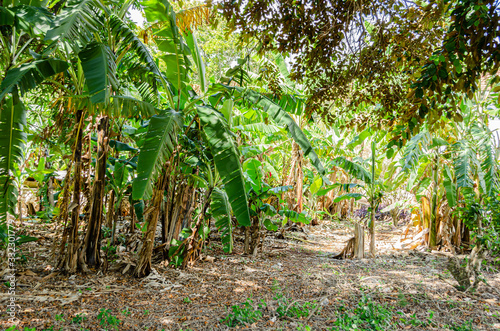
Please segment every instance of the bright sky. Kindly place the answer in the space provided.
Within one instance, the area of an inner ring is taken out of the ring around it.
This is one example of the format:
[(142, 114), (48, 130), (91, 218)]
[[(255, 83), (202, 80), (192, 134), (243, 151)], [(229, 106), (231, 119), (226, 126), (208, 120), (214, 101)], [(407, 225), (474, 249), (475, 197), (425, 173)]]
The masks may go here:
[(139, 26), (143, 27), (145, 22), (145, 20), (141, 12), (133, 8), (130, 8), (129, 12), (131, 16), (132, 21), (133, 21)]
[(493, 130), (499, 130), (500, 128), (500, 119), (490, 119), (489, 124), (490, 129)]

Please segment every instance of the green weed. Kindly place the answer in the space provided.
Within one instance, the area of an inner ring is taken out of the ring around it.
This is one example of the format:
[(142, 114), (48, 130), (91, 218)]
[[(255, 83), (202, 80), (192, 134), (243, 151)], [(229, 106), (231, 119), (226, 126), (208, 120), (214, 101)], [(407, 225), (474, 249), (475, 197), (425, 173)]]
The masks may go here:
[(121, 322), (118, 318), (112, 315), (111, 314), (111, 310), (107, 309), (101, 308), (100, 312), (98, 315), (99, 324), (103, 327), (109, 327), (113, 329), (118, 330), (118, 326)]
[(262, 317), (262, 313), (260, 310), (253, 308), (253, 300), (248, 299), (241, 305), (235, 305), (231, 307), (232, 312), (224, 319), (220, 321), (230, 327), (234, 327), (238, 325), (243, 325), (252, 324), (258, 321)]
[(312, 303), (307, 301), (292, 301), (285, 296), (282, 292), (281, 288), (275, 283), (272, 288), (275, 293), (273, 300), (276, 300), (278, 304), (277, 312), (280, 318), (286, 316), (299, 319), (309, 317), (309, 315), (318, 309), (318, 305), (315, 300)]
[(86, 320), (86, 316), (82, 314), (76, 314), (75, 317), (72, 318), (71, 323), (72, 324), (80, 324), (82, 322)]
[(467, 321), (462, 324), (456, 324), (448, 325), (447, 327), (451, 329), (453, 331), (475, 331), (476, 329), (473, 325), (473, 321), (471, 320), (469, 321)]
[(300, 322), (297, 328), (297, 331), (310, 331), (312, 330), (310, 326), (301, 324)]
[[(380, 304), (372, 300), (370, 296), (363, 294), (357, 306), (353, 311), (345, 306), (340, 306), (338, 310), (338, 316), (334, 323), (335, 326), (331, 329), (332, 331), (363, 330), (390, 330), (397, 329), (396, 325), (393, 321), (397, 315), (394, 314), (387, 305)], [(400, 312), (396, 313), (401, 316), (399, 319), (400, 324), (409, 325), (421, 328), (427, 328), (431, 326), (436, 326), (432, 319), (435, 312), (429, 311), (429, 316), (424, 320), (420, 320), (415, 314), (411, 315), (410, 319), (404, 318), (404, 314)], [(400, 306), (403, 300), (400, 296), (399, 301)]]

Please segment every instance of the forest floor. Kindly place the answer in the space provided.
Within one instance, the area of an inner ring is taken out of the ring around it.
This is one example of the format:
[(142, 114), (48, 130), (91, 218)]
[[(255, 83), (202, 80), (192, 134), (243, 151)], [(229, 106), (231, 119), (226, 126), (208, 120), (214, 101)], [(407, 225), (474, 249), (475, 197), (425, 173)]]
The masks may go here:
[[(137, 279), (118, 271), (94, 274), (66, 276), (55, 271), (52, 262), (45, 256), (50, 249), (52, 240), (47, 235), (50, 231), (32, 223), (32, 227), (27, 226), (27, 234), (43, 239), (21, 246), (21, 253), (27, 261), (18, 264), (16, 295), (18, 330), (221, 330), (232, 329), (277, 330), (500, 330), (500, 273), (497, 265), (483, 267), (484, 281), (475, 293), (460, 292), (453, 286), (457, 284), (445, 267), (447, 258), (439, 254), (412, 251), (396, 250), (404, 227), (393, 228), (389, 223), (377, 224), (377, 257), (373, 259), (345, 260), (332, 259), (333, 255), (341, 251), (352, 232), (344, 223), (322, 221), (318, 226), (305, 226), (303, 232), (290, 232), (287, 236), (300, 239), (267, 237), (262, 251), (255, 256), (241, 255), (242, 243), (237, 239), (234, 254), (226, 255), (220, 248), (220, 241), (213, 240), (206, 249), (206, 258), (185, 270), (177, 270), (160, 263), (154, 264), (154, 272), (145, 279)], [(5, 307), (9, 298), (3, 285), (0, 295), (0, 329), (7, 329)]]

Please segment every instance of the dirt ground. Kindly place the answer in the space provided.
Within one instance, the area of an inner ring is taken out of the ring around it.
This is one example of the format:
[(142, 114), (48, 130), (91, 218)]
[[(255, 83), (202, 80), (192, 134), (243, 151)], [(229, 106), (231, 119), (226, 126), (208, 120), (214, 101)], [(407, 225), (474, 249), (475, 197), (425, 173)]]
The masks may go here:
[[(270, 232), (261, 251), (255, 257), (242, 255), (242, 243), (237, 236), (234, 253), (226, 256), (220, 248), (220, 241), (212, 240), (205, 250), (206, 258), (186, 270), (177, 270), (160, 263), (154, 264), (154, 272), (146, 279), (136, 279), (119, 271), (100, 272), (96, 274), (67, 276), (58, 273), (47, 254), (52, 244), (49, 228), (27, 227), (29, 235), (41, 237), (39, 241), (23, 245), (20, 252), (26, 261), (18, 263), (16, 296), (18, 324), (17, 330), (87, 330), (216, 330), (239, 329), (272, 330), (500, 330), (500, 274), (497, 266), (484, 266), (483, 273), (485, 280), (475, 293), (462, 293), (455, 288), (456, 283), (445, 268), (446, 256), (423, 252), (396, 250), (403, 227), (393, 228), (387, 223), (378, 225), (377, 244), (378, 255), (375, 259), (339, 260), (331, 257), (343, 248), (352, 231), (343, 224), (322, 221), (318, 226), (306, 226), (303, 232), (289, 232), (286, 239), (276, 239)], [(6, 286), (2, 285), (1, 299), (0, 329), (8, 329), (6, 307), (8, 297)]]

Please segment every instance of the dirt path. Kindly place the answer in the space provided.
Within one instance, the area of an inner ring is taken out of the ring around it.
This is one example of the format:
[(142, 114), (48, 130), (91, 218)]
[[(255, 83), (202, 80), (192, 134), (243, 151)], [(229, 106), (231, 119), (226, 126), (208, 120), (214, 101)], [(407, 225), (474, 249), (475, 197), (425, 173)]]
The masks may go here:
[[(330, 258), (332, 254), (341, 250), (350, 233), (348, 229), (326, 222), (314, 227), (306, 227), (305, 233), (289, 233), (301, 239), (278, 240), (271, 237), (267, 238), (262, 252), (256, 257), (241, 255), (241, 242), (236, 242), (236, 254), (224, 255), (220, 249), (220, 242), (212, 241), (207, 250), (208, 259), (187, 270), (176, 270), (160, 264), (155, 265), (155, 272), (145, 279), (138, 280), (117, 272), (95, 275), (76, 275), (70, 277), (54, 273), (51, 266), (40, 256), (50, 245), (50, 240), (26, 244), (23, 252), (28, 258), (27, 262), (19, 265), (17, 296), (19, 327), (34, 327), (38, 330), (224, 330), (235, 324), (237, 329), (272, 330), (500, 330), (500, 273), (491, 267), (483, 271), (487, 284), (481, 284), (476, 294), (465, 294), (456, 290), (451, 275), (444, 269), (445, 257), (428, 254), (393, 250), (393, 246), (398, 241), (401, 229), (379, 229), (378, 257), (374, 259), (352, 260), (338, 260)], [(0, 297), (2, 307), (6, 305), (7, 296), (4, 286)], [(7, 316), (3, 308), (0, 320), (5, 321)], [(0, 328), (5, 329), (7, 325), (4, 321)]]

